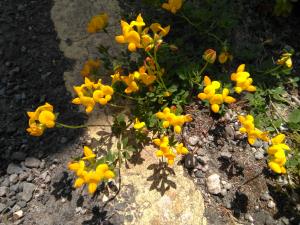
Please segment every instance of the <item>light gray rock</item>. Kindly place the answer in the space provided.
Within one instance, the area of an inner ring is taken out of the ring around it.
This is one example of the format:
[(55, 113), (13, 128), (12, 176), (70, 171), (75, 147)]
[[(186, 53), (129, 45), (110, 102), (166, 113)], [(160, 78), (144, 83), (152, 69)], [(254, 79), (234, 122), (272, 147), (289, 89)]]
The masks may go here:
[(188, 142), (191, 146), (195, 146), (199, 141), (200, 140), (199, 136), (194, 136), (196, 135), (192, 136), (188, 138)]
[(25, 166), (29, 168), (38, 168), (40, 165), (41, 161), (38, 159), (34, 157), (27, 157), (25, 160)]
[(260, 197), (261, 200), (266, 201), (267, 201), (272, 199), (270, 195), (268, 194), (270, 193), (263, 193)]
[(262, 146), (263, 145), (263, 141), (259, 140), (261, 139), (256, 139), (255, 143), (251, 146), (258, 148)]
[(26, 202), (21, 200), (22, 201), (17, 202), (17, 205), (21, 206), (19, 207), (22, 208), (26, 207), (27, 203)]
[(0, 197), (3, 197), (8, 195), (9, 189), (8, 187), (0, 187)]
[(11, 163), (8, 165), (7, 172), (9, 174), (18, 174), (22, 172), (23, 171), (21, 167), (17, 164), (13, 163)]
[(252, 216), (248, 213), (245, 214), (245, 219), (249, 221), (250, 222), (254, 222), (254, 220)]
[(229, 152), (227, 151), (223, 152), (223, 150), (220, 154), (222, 158), (223, 157), (227, 159), (230, 159), (232, 156), (233, 155)]
[(275, 208), (276, 205), (274, 201), (270, 200), (267, 205), (269, 209), (270, 208), (272, 208), (270, 209)]
[(235, 131), (233, 127), (229, 125), (228, 124), (225, 128), (225, 131), (228, 139), (234, 139), (235, 133)]
[(36, 187), (34, 184), (26, 182), (24, 182), (23, 185), (23, 192), (21, 193), (22, 195), (22, 200), (26, 201), (26, 202), (30, 201), (33, 195), (33, 193)]
[(209, 193), (214, 194), (219, 194), (221, 192), (221, 188), (220, 177), (218, 174), (213, 174), (208, 177), (207, 176), (206, 183)]
[(256, 160), (260, 160), (264, 158), (264, 153), (261, 151), (259, 150), (255, 152), (255, 158)]
[(9, 178), (10, 183), (13, 184), (17, 183), (18, 179), (19, 179), (17, 174), (11, 174)]

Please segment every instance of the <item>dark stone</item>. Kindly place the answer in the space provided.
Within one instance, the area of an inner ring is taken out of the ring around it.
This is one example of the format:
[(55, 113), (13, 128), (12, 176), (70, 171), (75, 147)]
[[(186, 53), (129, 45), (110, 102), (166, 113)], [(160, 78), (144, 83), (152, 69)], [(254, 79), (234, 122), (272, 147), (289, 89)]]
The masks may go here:
[(198, 164), (198, 162), (196, 158), (195, 158), (193, 154), (187, 154), (184, 159), (184, 164), (187, 169), (191, 169), (195, 168)]

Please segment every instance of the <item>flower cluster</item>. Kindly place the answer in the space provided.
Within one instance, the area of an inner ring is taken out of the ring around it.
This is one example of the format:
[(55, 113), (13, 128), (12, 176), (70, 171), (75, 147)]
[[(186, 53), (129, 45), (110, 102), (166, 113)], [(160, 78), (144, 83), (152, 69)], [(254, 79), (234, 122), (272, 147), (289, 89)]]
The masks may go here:
[(159, 138), (154, 139), (153, 142), (155, 145), (159, 147), (159, 151), (158, 149), (155, 154), (156, 154), (157, 157), (164, 157), (166, 158), (169, 165), (173, 165), (174, 164), (174, 160), (177, 155), (184, 155), (188, 153), (188, 152), (187, 148), (184, 147), (182, 143), (176, 145), (176, 152), (171, 148), (169, 144), (169, 140), (168, 136), (162, 136), (159, 140)]
[(164, 128), (168, 128), (169, 126), (173, 126), (174, 128), (174, 132), (179, 134), (180, 132), (181, 134), (182, 126), (187, 122), (191, 122), (192, 120), (192, 119), (191, 115), (187, 114), (188, 115), (176, 115), (175, 113), (171, 112), (170, 108), (166, 107), (167, 108), (164, 108), (162, 112), (157, 112), (156, 115), (159, 119), (163, 120), (163, 124), (162, 124)]
[(167, 10), (173, 13), (174, 15), (182, 6), (182, 0), (168, 0), (168, 3), (164, 3), (162, 4), (162, 8)]
[(118, 81), (123, 81), (126, 85), (127, 87), (124, 92), (127, 94), (130, 94), (139, 91), (139, 83), (141, 83), (147, 86), (151, 85), (157, 78), (157, 71), (155, 67), (156, 66), (150, 65), (146, 62), (148, 60), (145, 60), (145, 65), (140, 67), (138, 71), (135, 71), (126, 76), (122, 76), (118, 70), (114, 75), (111, 75), (112, 79), (112, 84), (116, 83)]
[(134, 129), (139, 130), (146, 126), (145, 122), (138, 121), (140, 120), (137, 118), (136, 117), (134, 125)]
[(101, 79), (98, 80), (98, 84), (91, 81), (86, 77), (85, 78), (85, 83), (80, 86), (74, 86), (74, 89), (78, 96), (77, 98), (73, 99), (72, 103), (77, 104), (81, 104), (85, 106), (86, 108), (86, 112), (89, 113), (93, 110), (96, 103), (98, 103), (102, 105), (106, 105), (111, 99), (114, 92), (113, 88), (110, 86), (101, 84)]
[(90, 75), (100, 67), (100, 60), (96, 60), (88, 59), (90, 60), (86, 61), (81, 72), (80, 72), (83, 77), (86, 77)]
[(237, 117), (242, 126), (239, 130), (242, 133), (247, 133), (248, 139), (249, 144), (253, 145), (255, 143), (256, 139), (260, 139), (264, 141), (269, 141), (268, 132), (264, 132), (256, 128), (255, 127), (254, 122), (254, 118), (252, 115), (242, 116), (241, 115)]
[(90, 33), (94, 33), (98, 32), (102, 30), (107, 26), (108, 22), (108, 15), (105, 13), (101, 14), (100, 14), (93, 17), (92, 18), (88, 24), (87, 27), (87, 32)]
[(30, 135), (35, 136), (41, 136), (46, 128), (53, 128), (55, 125), (56, 116), (53, 112), (53, 107), (50, 103), (46, 103), (42, 106), (40, 106), (33, 112), (26, 112), (29, 117), (29, 128), (27, 128), (27, 133), (28, 131)]
[(110, 170), (107, 164), (98, 164), (97, 166), (96, 160), (96, 156), (90, 148), (86, 146), (84, 146), (84, 157), (82, 157), (79, 161), (75, 161), (68, 164), (68, 168), (76, 173), (77, 179), (76, 179), (73, 187), (78, 188), (86, 184), (88, 185), (88, 191), (91, 195), (92, 194), (96, 191), (97, 187), (100, 182), (114, 178), (115, 176), (114, 172)]
[(286, 159), (285, 150), (290, 150), (289, 146), (283, 143), (285, 136), (284, 134), (278, 134), (278, 135), (271, 139), (271, 141), (272, 145), (269, 147), (267, 151), (270, 157), (268, 164), (268, 165), (274, 172), (279, 174), (284, 173), (282, 174), (286, 173), (286, 170), (284, 166), (286, 162)]
[(211, 81), (211, 79), (207, 76), (205, 76), (204, 79), (204, 84), (205, 88), (204, 88), (203, 92), (198, 94), (198, 98), (204, 101), (204, 100), (208, 100), (211, 106), (211, 110), (216, 113), (219, 112), (220, 108), (220, 104), (221, 106), (224, 102), (229, 104), (232, 103), (233, 103), (237, 100), (229, 95), (229, 89), (225, 88), (222, 90), (222, 94), (217, 94), (216, 91), (221, 88), (221, 83), (217, 81)]
[(256, 87), (252, 85), (253, 80), (250, 77), (250, 76), (249, 72), (245, 71), (245, 64), (240, 64), (236, 71), (236, 72), (231, 74), (231, 80), (236, 82), (236, 87), (234, 87), (235, 90), (238, 94), (245, 90), (245, 91), (252, 92), (256, 91)]
[(288, 68), (291, 68), (292, 66), (292, 60), (291, 58), (292, 54), (288, 52), (286, 52), (282, 54), (280, 59), (278, 59), (276, 63), (279, 65), (284, 65)]
[[(138, 47), (139, 48), (143, 48), (147, 51), (148, 51), (155, 47), (160, 45), (162, 42), (162, 38), (167, 35), (170, 29), (170, 25), (164, 28), (158, 23), (154, 23), (149, 26), (151, 27), (142, 28), (147, 25), (145, 24), (141, 15), (142, 14), (139, 14), (136, 19), (135, 21), (131, 21), (130, 24), (123, 20), (121, 20), (122, 34), (123, 35), (119, 35), (115, 38), (118, 43), (124, 44), (128, 44), (128, 50), (132, 52), (136, 51)], [(153, 32), (153, 36), (152, 37), (149, 33), (149, 29)]]

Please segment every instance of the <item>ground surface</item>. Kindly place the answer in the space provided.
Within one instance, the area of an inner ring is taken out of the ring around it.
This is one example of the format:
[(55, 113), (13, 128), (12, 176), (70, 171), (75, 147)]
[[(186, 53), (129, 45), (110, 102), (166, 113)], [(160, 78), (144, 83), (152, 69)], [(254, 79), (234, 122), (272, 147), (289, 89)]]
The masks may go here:
[[(94, 224), (138, 224), (137, 218), (145, 219), (143, 224), (160, 224), (168, 222), (168, 212), (165, 220), (155, 220), (155, 209), (169, 206), (178, 212), (178, 224), (188, 219), (197, 220), (201, 218), (203, 209), (201, 191), (205, 201), (207, 224), (299, 224), (299, 194), (291, 192), (288, 198), (276, 188), (275, 178), (265, 170), (265, 161), (261, 144), (249, 146), (244, 137), (237, 132), (236, 114), (230, 112), (222, 118), (212, 119), (204, 109), (200, 114), (201, 105), (196, 104), (186, 108), (188, 112), (194, 115), (195, 121), (185, 129), (183, 137), (192, 153), (185, 158), (182, 163), (186, 169), (176, 168), (177, 176), (185, 176), (181, 181), (175, 180), (177, 187), (160, 198), (159, 186), (153, 185), (153, 189), (157, 188), (157, 195), (151, 192), (151, 199), (157, 200), (157, 205), (141, 205), (145, 198), (149, 197), (129, 182), (139, 183), (140, 187), (153, 184), (155, 168), (150, 167), (141, 178), (137, 172), (142, 170), (139, 166), (131, 168), (125, 178), (123, 191), (115, 200), (104, 206), (109, 196), (114, 196), (118, 187), (118, 183), (110, 183), (110, 189), (103, 189), (93, 198), (88, 197), (85, 191), (72, 189), (73, 177), (66, 169), (66, 165), (70, 158), (81, 153), (83, 144), (95, 144), (91, 137), (95, 134), (95, 130), (48, 130), (42, 138), (29, 137), (25, 131), (27, 124), (26, 112), (47, 101), (52, 103), (60, 113), (61, 120), (70, 124), (82, 124), (86, 119), (84, 114), (71, 104), (70, 87), (77, 82), (76, 77), (84, 61), (90, 53), (94, 55), (94, 48), (86, 50), (86, 46), (95, 46), (99, 41), (110, 42), (109, 38), (104, 39), (94, 38), (76, 42), (77, 37), (84, 35), (86, 20), (101, 10), (112, 10), (115, 14), (113, 22), (118, 21), (120, 16), (114, 1), (108, 1), (103, 7), (95, 0), (88, 6), (81, 1), (47, 1), (1, 0), (0, 5), (0, 135), (0, 224), (37, 224), (41, 225)], [(261, 25), (257, 31), (258, 35), (272, 33), (274, 29), (282, 40), (299, 50), (298, 33), (293, 34), (292, 28), (299, 27), (296, 16), (289, 26), (285, 26), (284, 33), (279, 29), (287, 20), (276, 21), (272, 28), (265, 29)], [(247, 31), (252, 29), (260, 21), (248, 3), (243, 6), (250, 19), (243, 27), (244, 35), (237, 35), (237, 42), (245, 43), (254, 37), (248, 35)], [(177, 194), (176, 190), (184, 190), (177, 195), (183, 199), (182, 193), (189, 192), (189, 198), (200, 204), (170, 204)], [(85, 19), (78, 23), (63, 17), (69, 13), (73, 13)], [(121, 2), (123, 10), (130, 10), (135, 1)], [(192, 218), (191, 213), (181, 217), (184, 208), (192, 207), (192, 216), (197, 214), (197, 218)], [(215, 175), (214, 187), (207, 188), (210, 175)], [(13, 213), (22, 210), (24, 215), (20, 218), (12, 218)], [(51, 14), (51, 10), (61, 11), (62, 7), (67, 13)], [(89, 123), (97, 121), (95, 117), (104, 114), (101, 110)], [(142, 217), (141, 212), (147, 212), (150, 217)], [(56, 21), (69, 21), (58, 25)], [(149, 180), (142, 182), (147, 176)], [(114, 25), (109, 28), (114, 31)], [(151, 164), (145, 164), (146, 169)], [(287, 182), (283, 179), (277, 182)], [(242, 44), (236, 46), (242, 48)], [(193, 186), (192, 180), (197, 186)]]

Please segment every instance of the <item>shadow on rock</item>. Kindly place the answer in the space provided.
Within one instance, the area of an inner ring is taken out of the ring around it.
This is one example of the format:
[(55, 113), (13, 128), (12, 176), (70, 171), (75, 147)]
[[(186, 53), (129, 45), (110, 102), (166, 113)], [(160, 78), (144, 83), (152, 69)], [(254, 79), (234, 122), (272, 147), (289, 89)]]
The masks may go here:
[(235, 194), (234, 198), (231, 204), (234, 216), (237, 218), (240, 218), (241, 214), (243, 214), (247, 213), (247, 211), (248, 203), (249, 203), (247, 195), (239, 191), (236, 191)]
[(98, 206), (94, 206), (96, 207), (93, 207), (92, 212), (93, 215), (91, 219), (83, 222), (82, 225), (112, 225), (114, 224), (110, 222), (108, 217), (107, 215), (107, 211), (103, 210), (105, 209), (99, 208)]
[(158, 164), (152, 164), (146, 169), (151, 170), (153, 170), (153, 175), (147, 178), (147, 181), (152, 181), (152, 183), (150, 187), (150, 190), (154, 190), (154, 189), (160, 192), (161, 196), (163, 196), (167, 190), (168, 191), (171, 187), (172, 188), (176, 189), (176, 183), (169, 179), (167, 178), (170, 176), (174, 176), (175, 174), (174, 170), (172, 168), (168, 167), (167, 163), (161, 163), (161, 162)]
[(56, 180), (58, 181), (54, 181), (53, 186), (52, 184), (53, 189), (51, 193), (57, 199), (65, 198), (69, 201), (73, 200), (72, 199), (73, 179), (68, 176), (70, 175), (66, 172), (63, 172), (61, 176)]
[(289, 219), (290, 224), (296, 224), (298, 225), (300, 221), (300, 214), (298, 210), (297, 209), (297, 204), (299, 204), (300, 200), (300, 188), (294, 189), (282, 189), (279, 187), (273, 186), (269, 184), (268, 185), (269, 194), (271, 195), (277, 206), (277, 212), (274, 216), (274, 219), (278, 219), (282, 217), (285, 217)]
[(225, 157), (219, 157), (218, 160), (220, 161), (221, 165), (219, 169), (219, 170), (224, 171), (225, 171), (226, 175), (227, 175), (229, 180), (236, 176), (240, 176), (244, 177), (244, 172), (243, 174), (244, 169), (240, 164), (235, 161), (231, 159), (229, 159)]

